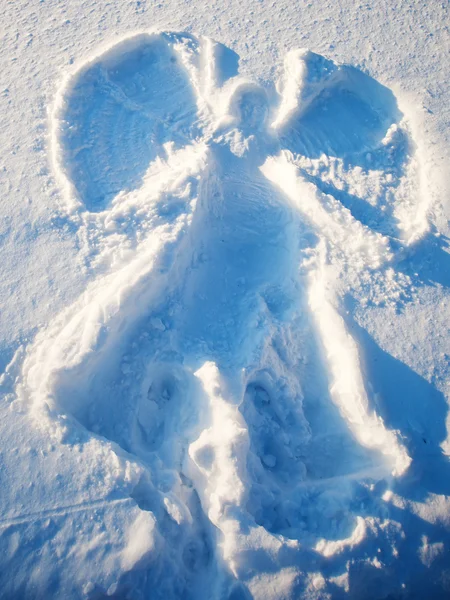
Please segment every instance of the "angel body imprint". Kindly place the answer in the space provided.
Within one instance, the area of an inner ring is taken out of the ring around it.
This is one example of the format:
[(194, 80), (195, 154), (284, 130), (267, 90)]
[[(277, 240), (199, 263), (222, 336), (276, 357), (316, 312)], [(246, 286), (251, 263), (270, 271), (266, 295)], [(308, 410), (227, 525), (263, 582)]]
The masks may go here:
[[(54, 114), (54, 161), (87, 249), (85, 253), (93, 269), (111, 271), (94, 279), (78, 302), (40, 334), (25, 360), (23, 394), (30, 398), (37, 414), (51, 422), (69, 414), (90, 431), (116, 443), (146, 467), (134, 497), (143, 508), (167, 516), (167, 496), (177, 508), (180, 519), (168, 544), (172, 552), (186, 552), (186, 570), (194, 563), (207, 567), (214, 542), (208, 522), (221, 531), (216, 544), (233, 578), (252, 584), (251, 566), (246, 566), (242, 548), (253, 544), (251, 532), (264, 528), (267, 549), (274, 539), (292, 549), (279, 559), (284, 568), (308, 559), (292, 542), (299, 539), (325, 556), (328, 546), (316, 546), (322, 535), (321, 510), (336, 518), (336, 539), (346, 539), (359, 523), (332, 494), (334, 477), (348, 479), (348, 496), (360, 479), (387, 477), (405, 472), (410, 459), (395, 433), (389, 431), (371, 407), (360, 370), (358, 350), (341, 314), (339, 296), (357, 288), (369, 269), (390, 269), (392, 242), (408, 244), (420, 228), (389, 204), (407, 167), (407, 139), (393, 93), (354, 68), (341, 67), (313, 53), (298, 50), (288, 55), (277, 95), (237, 75), (234, 54), (211, 41), (182, 34), (141, 34), (117, 44), (78, 70), (60, 91)], [(357, 172), (366, 188), (376, 182), (380, 216), (373, 228), (357, 219), (358, 207), (344, 205)], [(200, 531), (207, 542), (189, 552)], [(341, 455), (339, 465), (329, 463), (333, 453)]]

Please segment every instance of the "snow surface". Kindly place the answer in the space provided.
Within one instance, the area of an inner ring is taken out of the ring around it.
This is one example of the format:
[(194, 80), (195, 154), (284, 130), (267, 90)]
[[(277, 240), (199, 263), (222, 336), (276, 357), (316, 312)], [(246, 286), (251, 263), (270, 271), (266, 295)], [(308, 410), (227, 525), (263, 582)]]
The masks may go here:
[(1, 161), (2, 245), (0, 516), (0, 598), (257, 599), (371, 599), (448, 598), (450, 594), (450, 439), (448, 434), (450, 274), (446, 157), (448, 153), (448, 14), (446, 4), (330, 3), (247, 2), (205, 5), (199, 2), (52, 2), (3, 4)]

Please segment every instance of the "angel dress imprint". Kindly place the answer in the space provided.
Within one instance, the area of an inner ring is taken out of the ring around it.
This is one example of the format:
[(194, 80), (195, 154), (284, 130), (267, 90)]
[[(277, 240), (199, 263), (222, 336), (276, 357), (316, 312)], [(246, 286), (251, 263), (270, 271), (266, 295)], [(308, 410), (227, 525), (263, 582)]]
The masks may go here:
[[(179, 597), (201, 585), (213, 597), (258, 597), (252, 552), (263, 554), (267, 570), (300, 569), (336, 554), (343, 561), (364, 526), (360, 497), (376, 512), (380, 499), (369, 495), (368, 483), (403, 474), (411, 461), (396, 433), (388, 430), (371, 405), (360, 366), (358, 349), (345, 324), (340, 299), (350, 292), (360, 303), (401, 296), (409, 283), (391, 268), (395, 247), (410, 244), (421, 235), (427, 224), (408, 194), (412, 165), (408, 136), (393, 94), (368, 76), (307, 51), (290, 52), (276, 93), (238, 75), (236, 54), (210, 40), (180, 33), (139, 34), (117, 44), (79, 68), (59, 91), (53, 116), (53, 155), (57, 177), (66, 194), (70, 218), (78, 224), (84, 257), (93, 279), (81, 297), (38, 336), (25, 361), (20, 394), (28, 399), (40, 421), (63, 440), (74, 433), (109, 440), (118, 461), (131, 454), (142, 468), (131, 494), (141, 508), (154, 514), (155, 565), (145, 584)], [(287, 596), (297, 597), (306, 584), (293, 576)], [(176, 582), (185, 581), (183, 590), (175, 590)], [(221, 556), (221, 573), (213, 556)]]

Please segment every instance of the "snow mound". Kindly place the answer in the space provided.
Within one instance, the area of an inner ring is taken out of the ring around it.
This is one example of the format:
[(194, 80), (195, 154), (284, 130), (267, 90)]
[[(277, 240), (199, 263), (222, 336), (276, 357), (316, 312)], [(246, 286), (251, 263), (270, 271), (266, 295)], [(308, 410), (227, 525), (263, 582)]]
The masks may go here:
[(78, 301), (57, 317), (28, 350), (16, 391), (18, 403), (28, 403), (38, 423), (57, 442), (69, 443), (77, 430), (139, 465), (140, 475), (130, 495), (134, 518), (122, 519), (125, 545), (114, 564), (114, 581), (100, 567), (83, 589), (86, 598), (111, 597), (194, 598), (325, 598), (348, 586), (348, 561), (360, 552), (375, 565), (377, 550), (370, 540), (384, 531), (394, 547), (402, 532), (386, 516), (384, 493), (394, 479), (403, 476), (412, 462), (400, 433), (389, 429), (377, 413), (355, 340), (346, 319), (345, 300), (350, 295), (359, 303), (399, 303), (410, 291), (410, 280), (395, 269), (399, 255), (427, 231), (426, 207), (418, 211), (417, 182), (421, 175), (408, 124), (390, 90), (353, 67), (341, 66), (305, 49), (288, 53), (275, 100), (259, 85), (238, 75), (236, 55), (218, 43), (183, 33), (142, 33), (125, 39), (97, 55), (68, 75), (57, 95), (52, 115), (53, 164), (67, 199), (67, 212), (78, 228), (82, 252), (93, 279)]

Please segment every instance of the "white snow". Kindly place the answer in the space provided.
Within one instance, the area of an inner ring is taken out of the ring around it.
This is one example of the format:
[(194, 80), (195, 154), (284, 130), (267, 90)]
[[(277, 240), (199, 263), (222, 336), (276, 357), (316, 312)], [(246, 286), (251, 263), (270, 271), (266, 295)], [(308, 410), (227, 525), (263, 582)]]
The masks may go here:
[(230, 2), (226, 5), (170, 0), (163, 3), (43, 0), (39, 3), (9, 2), (1, 7), (3, 120), (0, 131), (3, 212), (0, 233), (2, 247), (0, 508), (0, 598), (14, 598), (159, 598), (179, 600), (447, 598), (450, 593), (449, 326), (448, 179), (444, 164), (448, 153), (448, 12), (445, 4), (353, 3)]

